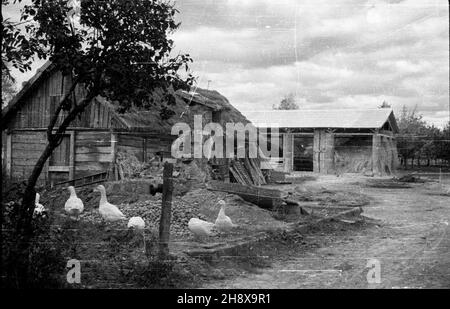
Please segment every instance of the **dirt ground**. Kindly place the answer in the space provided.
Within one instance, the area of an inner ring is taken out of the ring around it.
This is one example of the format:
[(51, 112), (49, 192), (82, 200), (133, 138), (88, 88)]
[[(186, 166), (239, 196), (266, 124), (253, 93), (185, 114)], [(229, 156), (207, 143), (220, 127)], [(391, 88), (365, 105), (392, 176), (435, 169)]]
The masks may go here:
[[(245, 272), (240, 276), (218, 281), (212, 281), (203, 285), (204, 288), (390, 288), (450, 288), (450, 191), (450, 179), (444, 179), (442, 184), (435, 182), (396, 184), (387, 178), (375, 178), (351, 175), (337, 176), (321, 176), (316, 179), (312, 178), (301, 184), (306, 191), (319, 187), (326, 189), (367, 195), (370, 199), (370, 203), (362, 208), (369, 224), (357, 227), (349, 221), (324, 232), (318, 230), (303, 234), (301, 243), (276, 256), (271, 260), (270, 267), (259, 268), (255, 271)], [(379, 260), (381, 283), (368, 283), (367, 275), (372, 266), (367, 262), (372, 259)], [(299, 184), (282, 186), (285, 190), (292, 191)]]

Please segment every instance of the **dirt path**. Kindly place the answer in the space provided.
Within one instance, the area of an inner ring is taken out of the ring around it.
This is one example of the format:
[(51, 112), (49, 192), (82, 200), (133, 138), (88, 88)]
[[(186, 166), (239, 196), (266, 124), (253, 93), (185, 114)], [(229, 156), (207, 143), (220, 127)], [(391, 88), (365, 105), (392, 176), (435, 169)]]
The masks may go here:
[[(364, 229), (350, 229), (341, 233), (328, 234), (324, 233), (305, 235), (305, 241), (315, 244), (312, 249), (294, 253), (289, 258), (281, 257), (272, 262), (272, 267), (261, 269), (255, 274), (247, 274), (243, 276), (207, 284), (204, 288), (450, 288), (450, 196), (436, 194), (437, 190), (426, 184), (414, 184), (412, 188), (393, 189), (373, 188), (362, 185), (368, 179), (347, 179), (338, 181), (329, 178), (319, 182), (322, 186), (332, 189), (340, 189), (367, 194), (372, 198), (372, 203), (364, 208), (365, 216), (379, 220), (380, 224)], [(374, 258), (380, 262), (381, 283), (369, 283), (367, 279), (368, 268), (367, 262)]]

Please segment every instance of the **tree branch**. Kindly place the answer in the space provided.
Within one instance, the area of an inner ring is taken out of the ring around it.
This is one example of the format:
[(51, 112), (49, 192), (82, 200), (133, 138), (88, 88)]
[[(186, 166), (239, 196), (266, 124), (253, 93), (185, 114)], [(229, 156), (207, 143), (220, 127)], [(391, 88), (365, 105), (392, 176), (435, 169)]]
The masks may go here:
[(47, 138), (49, 142), (54, 138), (53, 134), (52, 133), (54, 127), (59, 117), (59, 115), (63, 107), (73, 93), (81, 77), (77, 77), (73, 82), (68, 92), (63, 98), (60, 102), (56, 110), (51, 119), (47, 128)]

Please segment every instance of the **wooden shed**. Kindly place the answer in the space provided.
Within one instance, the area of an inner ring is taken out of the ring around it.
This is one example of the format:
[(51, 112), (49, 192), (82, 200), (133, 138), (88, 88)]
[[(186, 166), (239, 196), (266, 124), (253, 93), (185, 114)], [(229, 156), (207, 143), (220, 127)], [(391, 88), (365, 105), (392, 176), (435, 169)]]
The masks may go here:
[(352, 172), (357, 173), (372, 172), (377, 175), (391, 174), (395, 169), (398, 163), (398, 158), (395, 138), (398, 128), (393, 111), (385, 108), (354, 110), (343, 109), (337, 110), (278, 110), (246, 112), (247, 118), (261, 131), (267, 132), (269, 144), (275, 128), (278, 130), (279, 144), (279, 157), (271, 157), (271, 167), (285, 172), (300, 171), (308, 171), (327, 174), (336, 173)]
[[(175, 115), (168, 119), (162, 119), (159, 112), (161, 107), (157, 105), (152, 111), (133, 111), (122, 114), (117, 112), (114, 104), (101, 97), (96, 97), (81, 116), (75, 120), (67, 130), (61, 144), (54, 152), (47, 162), (39, 182), (55, 183), (98, 174), (109, 177), (114, 175), (114, 164), (118, 152), (122, 151), (134, 154), (139, 160), (144, 161), (157, 155), (163, 158), (170, 158), (171, 145), (176, 136), (171, 135), (171, 126), (177, 122), (192, 123), (194, 115), (202, 115), (204, 123), (212, 120), (225, 121), (230, 117), (238, 120), (245, 119), (222, 95), (215, 91), (196, 89), (195, 94), (180, 91), (176, 93)], [(49, 61), (42, 67), (9, 104), (7, 108), (20, 108), (3, 136), (3, 165), (7, 176), (15, 180), (26, 179), (47, 144), (46, 131), (50, 118), (58, 103), (70, 87), (71, 79), (55, 69)], [(84, 94), (82, 87), (78, 87), (75, 92), (76, 99), (82, 98)]]

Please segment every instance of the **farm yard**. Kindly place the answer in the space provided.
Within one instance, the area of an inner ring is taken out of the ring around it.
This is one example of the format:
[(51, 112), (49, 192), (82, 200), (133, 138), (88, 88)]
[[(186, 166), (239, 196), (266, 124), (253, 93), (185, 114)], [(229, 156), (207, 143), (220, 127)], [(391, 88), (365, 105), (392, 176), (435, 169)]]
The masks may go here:
[(397, 0), (360, 3), (325, 3), (317, 7), (306, 1), (178, 1), (68, 0), (50, 1), (2, 0), (2, 99), (0, 148), (2, 169), (0, 214), (1, 228), (1, 287), (12, 289), (126, 289), (330, 288), (450, 288), (450, 115), (448, 75), (448, 6), (432, 1)]
[[(65, 262), (74, 258), (81, 262), (81, 284), (69, 285), (65, 281), (66, 268), (58, 274), (62, 286), (81, 288), (153, 288), (158, 287), (181, 288), (205, 287), (210, 288), (229, 288), (364, 287), (448, 287), (450, 276), (448, 265), (450, 250), (447, 234), (450, 216), (448, 187), (450, 183), (444, 179), (443, 184), (424, 178), (415, 177), (415, 182), (404, 182), (392, 177), (368, 177), (351, 174), (340, 176), (297, 173), (287, 177), (288, 184), (273, 184), (266, 187), (283, 191), (291, 200), (295, 200), (305, 212), (288, 214), (274, 210), (266, 210), (244, 200), (238, 195), (208, 190), (206, 186), (200, 185), (187, 191), (175, 191), (172, 202), (172, 218), (170, 228), (170, 257), (162, 261), (157, 256), (159, 223), (161, 214), (161, 194), (150, 195), (147, 182), (133, 180), (105, 183), (108, 201), (118, 206), (127, 218), (140, 215), (147, 224), (143, 234), (126, 228), (126, 222), (104, 223), (98, 211), (100, 195), (89, 186), (77, 188), (77, 194), (84, 202), (85, 209), (79, 221), (70, 220), (64, 212), (64, 204), (70, 193), (63, 187), (41, 190), (41, 202), (47, 209), (52, 222), (52, 230), (58, 233), (58, 245)], [(218, 200), (223, 200), (227, 203), (226, 213), (237, 227), (227, 232), (220, 232), (205, 239), (198, 239), (188, 230), (188, 220), (194, 217), (214, 223), (220, 208)], [(382, 265), (382, 284), (369, 286), (366, 279), (366, 263), (369, 258), (379, 258)], [(361, 207), (363, 214), (357, 212), (332, 219), (336, 214)]]

